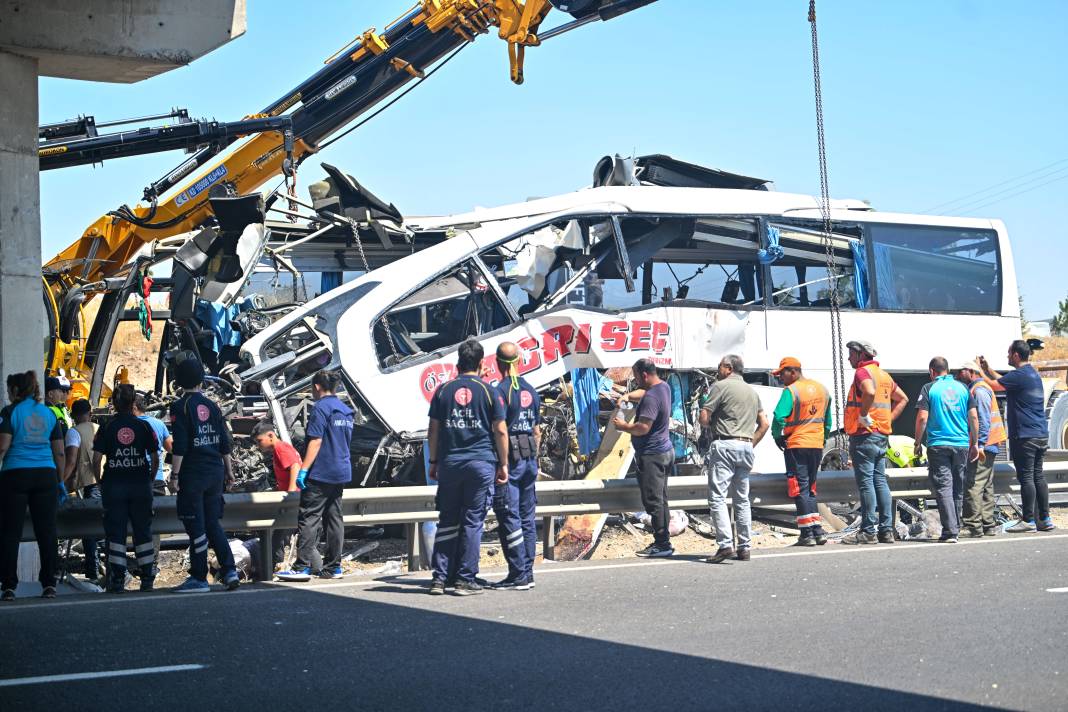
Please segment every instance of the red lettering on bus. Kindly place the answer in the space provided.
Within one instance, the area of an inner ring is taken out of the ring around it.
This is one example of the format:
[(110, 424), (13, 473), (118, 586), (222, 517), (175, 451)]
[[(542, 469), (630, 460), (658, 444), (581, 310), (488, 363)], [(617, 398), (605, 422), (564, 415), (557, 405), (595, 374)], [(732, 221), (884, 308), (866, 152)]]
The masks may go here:
[(653, 322), (645, 320), (636, 320), (632, 322), (632, 331), (630, 345), (630, 350), (634, 351), (651, 349), (651, 341), (653, 329)]
[(517, 345), (523, 357), (518, 366), (518, 371), (519, 375), (523, 375), (537, 369), (541, 366), (541, 358), (539, 350), (539, 341), (534, 337), (528, 336), (518, 340)]
[(627, 321), (620, 321), (608, 321), (602, 324), (601, 333), (601, 349), (607, 352), (620, 352), (626, 350), (628, 333), (630, 326)]
[(591, 337), (591, 324), (586, 324), (580, 324), (578, 332), (575, 342), (575, 352), (578, 354), (589, 354), (592, 342)]
[(562, 356), (568, 356), (571, 352), (568, 345), (574, 337), (574, 327), (566, 324), (547, 329), (543, 335), (542, 342), (543, 359), (545, 364), (555, 363)]
[(670, 329), (669, 324), (665, 322), (653, 322), (652, 347), (655, 353), (661, 353), (667, 348)]

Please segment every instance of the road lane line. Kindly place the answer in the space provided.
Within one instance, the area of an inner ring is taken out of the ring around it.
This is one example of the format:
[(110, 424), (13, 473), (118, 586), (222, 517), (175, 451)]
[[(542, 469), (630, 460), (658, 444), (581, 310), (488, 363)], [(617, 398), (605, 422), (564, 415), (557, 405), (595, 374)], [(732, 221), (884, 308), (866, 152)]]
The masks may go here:
[[(853, 546), (837, 544), (816, 549), (795, 550), (791, 547), (783, 547), (788, 551), (774, 550), (770, 553), (754, 552), (752, 561), (800, 556), (844, 555), (854, 553), (892, 552), (927, 547), (957, 549), (961, 547), (1015, 543), (1040, 544), (1045, 541), (1068, 538), (1067, 534), (1007, 535), (979, 540), (964, 540), (957, 545), (939, 544), (935, 542), (920, 541), (890, 545)], [(0, 606), (0, 614), (48, 608), (120, 603), (124, 605), (137, 602), (189, 599), (189, 594), (157, 593), (142, 595), (120, 596), (89, 596), (75, 600), (54, 600), (31, 605)], [(649, 559), (626, 560), (615, 563), (582, 565), (544, 564), (536, 570), (536, 575), (573, 572), (588, 572), (602, 570), (694, 564), (706, 564), (690, 555), (685, 558)], [(363, 580), (315, 584), (294, 582), (271, 582), (258, 588), (244, 587), (237, 592), (227, 593), (228, 597), (284, 591), (311, 591), (326, 592), (367, 586), (388, 584), (391, 579), (361, 579)], [(429, 571), (412, 574), (403, 574), (398, 577), (411, 582), (429, 580)], [(489, 569), (484, 574), (503, 573), (504, 569)]]
[(90, 672), (6, 679), (0, 679), (0, 687), (6, 687), (30, 685), (46, 683), (63, 682), (160, 673), (188, 671), (203, 669), (207, 666), (200, 664), (186, 664), (180, 665), (140, 668), (108, 671)]
[(1068, 587), (1062, 587), (1060, 588), (1050, 588), (1046, 589), (1047, 592), (1054, 593), (1068, 593)]

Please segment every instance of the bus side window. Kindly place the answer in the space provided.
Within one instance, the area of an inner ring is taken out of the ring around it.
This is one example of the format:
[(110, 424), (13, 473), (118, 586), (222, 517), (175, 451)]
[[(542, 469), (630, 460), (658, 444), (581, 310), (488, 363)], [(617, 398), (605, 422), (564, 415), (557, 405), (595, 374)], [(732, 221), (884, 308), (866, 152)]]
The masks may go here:
[(774, 224), (784, 255), (770, 265), (771, 287), (771, 303), (776, 307), (826, 308), (830, 306), (832, 289), (837, 281), (839, 305), (843, 308), (864, 308), (868, 306), (867, 288), (861, 272), (861, 285), (855, 278), (854, 254), (862, 253), (859, 229), (837, 226), (832, 236), (832, 251), (835, 264), (835, 276), (830, 273), (821, 231), (818, 225), (807, 226)]
[(995, 231), (923, 226), (875, 224), (869, 227), (873, 245), (878, 301), (880, 309), (914, 311), (984, 313), (1000, 313), (1000, 271), (997, 237)]

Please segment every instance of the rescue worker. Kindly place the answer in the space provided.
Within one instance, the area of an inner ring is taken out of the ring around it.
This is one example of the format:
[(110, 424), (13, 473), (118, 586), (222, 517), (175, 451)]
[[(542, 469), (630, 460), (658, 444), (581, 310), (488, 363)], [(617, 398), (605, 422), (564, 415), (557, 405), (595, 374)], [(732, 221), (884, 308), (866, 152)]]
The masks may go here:
[(0, 411), (0, 538), (0, 601), (13, 601), (18, 583), (18, 556), (26, 509), (29, 508), (40, 557), (39, 579), (43, 598), (55, 598), (56, 592), (57, 534), (56, 509), (67, 497), (61, 474), (65, 470), (63, 440), (56, 416), (40, 402), (40, 390), (35, 370), (9, 374), (6, 381), (9, 404)]
[(177, 492), (176, 508), (190, 541), (190, 576), (174, 590), (179, 593), (209, 593), (207, 550), (210, 542), (221, 570), (221, 580), (227, 590), (235, 590), (240, 586), (232, 551), (220, 521), (224, 508), (223, 491), (233, 481), (231, 459), (232, 441), (218, 406), (200, 392), (204, 376), (203, 364), (195, 358), (187, 358), (177, 365), (176, 381), (185, 393), (172, 405), (169, 412), (173, 437), (172, 466), (169, 488)]
[[(718, 368), (718, 378), (702, 401), (699, 422), (711, 437), (706, 468), (709, 484), (709, 505), (718, 548), (714, 555), (705, 559), (706, 563), (720, 563), (733, 557), (741, 561), (750, 561), (751, 529), (751, 510), (749, 498), (749, 475), (755, 459), (754, 449), (768, 431), (770, 425), (756, 392), (743, 378), (744, 364), (740, 356), (731, 354), (723, 357)], [(733, 534), (727, 500), (729, 495), (734, 507), (737, 543)]]
[(643, 507), (649, 515), (654, 536), (653, 543), (635, 554), (640, 557), (656, 558), (673, 556), (674, 550), (670, 541), (669, 523), (670, 513), (667, 491), (668, 477), (673, 473), (675, 465), (674, 448), (670, 440), (671, 392), (670, 386), (660, 378), (656, 365), (652, 360), (643, 358), (634, 363), (632, 371), (637, 388), (633, 393), (641, 393), (633, 422), (628, 422), (618, 415), (612, 421), (617, 430), (631, 434), (637, 463), (639, 488)]
[(73, 428), (73, 422), (66, 404), (71, 388), (70, 380), (63, 376), (50, 376), (45, 378), (45, 404), (57, 418), (64, 439), (65, 471), (61, 473), (63, 480), (70, 492), (69, 484), (73, 476), (77, 463), (77, 457), (81, 442), (80, 433)]
[[(94, 464), (94, 446), (97, 429), (92, 420), (92, 408), (88, 400), (80, 399), (72, 403), (71, 412), (74, 423), (73, 429), (78, 432), (80, 441), (75, 466), (68, 488), (69, 492), (76, 492), (84, 499), (101, 499), (100, 484)], [(97, 547), (97, 538), (82, 539), (84, 558), (84, 574), (89, 581), (96, 581), (98, 574)]]
[(796, 545), (806, 547), (827, 544), (827, 538), (822, 528), (817, 502), (817, 477), (822, 462), (824, 442), (832, 426), (831, 397), (822, 383), (803, 377), (801, 362), (792, 356), (781, 359), (778, 369), (772, 372), (785, 386), (773, 414), (772, 435), (777, 445), (784, 450), (788, 495), (795, 501), (797, 526), (801, 533)]
[(933, 357), (929, 364), (930, 382), (924, 385), (917, 399), (915, 429), (915, 455), (920, 457), (925, 443), (928, 462), (928, 477), (937, 503), (942, 529), (939, 540), (943, 543), (957, 543), (960, 530), (960, 520), (963, 501), (965, 474), (968, 462), (978, 458), (977, 438), (978, 434), (978, 419), (967, 388), (949, 374), (948, 363), (944, 357)]
[(432, 555), (433, 578), (428, 593), (441, 596), (449, 586), (457, 596), (480, 594), (483, 588), (476, 580), (479, 569), (480, 544), (488, 498), (492, 484), (507, 484), (509, 480), (509, 451), (505, 404), (500, 394), (478, 376), (485, 351), (477, 340), (469, 338), (458, 347), (458, 377), (439, 386), (432, 398), (429, 410), (428, 442), (430, 468), (428, 478), (438, 482), (436, 501), (439, 517)]
[(291, 581), (306, 581), (310, 579), (320, 537), (325, 533), (326, 549), (318, 575), (323, 578), (343, 579), (341, 560), (344, 537), (342, 498), (344, 488), (352, 479), (350, 448), (354, 423), (354, 411), (337, 397), (336, 391), (340, 383), (339, 374), (329, 371), (319, 371), (313, 376), (312, 385), (315, 404), (308, 418), (306, 451), (296, 478), (296, 485), (301, 491), (298, 519), (297, 554), (292, 570), (277, 573), (279, 579)]
[(496, 484), (492, 507), (497, 518), (502, 548), (508, 567), (507, 578), (491, 586), (496, 589), (528, 590), (534, 586), (533, 566), (536, 549), (536, 527), (535, 518), (536, 498), (535, 487), (538, 471), (538, 454), (540, 443), (540, 399), (534, 388), (516, 372), (520, 356), (517, 345), (511, 342), (503, 342), (496, 349), (496, 360), (502, 378), (497, 387), (498, 395), (505, 403), (505, 418), (508, 430), (509, 474), (507, 484)]
[(979, 365), (973, 361), (965, 364), (958, 369), (958, 379), (970, 390), (970, 406), (975, 407), (978, 424), (977, 443), (980, 449), (980, 456), (968, 463), (965, 478), (965, 489), (962, 516), (962, 533), (970, 537), (995, 536), (1000, 532), (995, 520), (994, 465), (1002, 444), (1007, 440), (1007, 433), (994, 392), (983, 379)]
[[(124, 593), (127, 568), (126, 548), (127, 521), (131, 525), (136, 560), (140, 570), (140, 591), (153, 591), (155, 553), (151, 528), (153, 513), (153, 495), (152, 484), (158, 465), (158, 441), (153, 429), (133, 414), (135, 391), (131, 384), (119, 384), (112, 394), (112, 404), (116, 411), (115, 417), (97, 432), (93, 445), (94, 455), (93, 467), (101, 484), (107, 545), (107, 592)], [(106, 464), (101, 478), (101, 464), (106, 457)]]
[(1031, 349), (1025, 340), (1014, 340), (1009, 348), (1007, 359), (1014, 370), (1002, 375), (993, 371), (984, 357), (980, 356), (978, 362), (988, 383), (992, 385), (996, 383), (1004, 388), (1006, 395), (1009, 450), (1020, 486), (1020, 493), (1023, 512), (1021, 520), (1004, 531), (1012, 533), (1022, 533), (1038, 531), (1051, 531), (1057, 528), (1050, 517), (1048, 487), (1043, 470), (1044, 457), (1048, 447), (1048, 423), (1045, 411), (1045, 394), (1040, 374), (1029, 362)]
[(844, 428), (849, 438), (850, 455), (861, 500), (862, 522), (857, 532), (842, 539), (843, 544), (859, 544), (894, 543), (893, 521), (894, 517), (892, 496), (885, 473), (888, 438), (892, 431), (892, 424), (908, 404), (907, 395), (880, 366), (875, 359), (877, 352), (869, 341), (851, 341), (847, 344), (849, 363), (855, 370), (853, 382), (849, 390), (844, 416)]

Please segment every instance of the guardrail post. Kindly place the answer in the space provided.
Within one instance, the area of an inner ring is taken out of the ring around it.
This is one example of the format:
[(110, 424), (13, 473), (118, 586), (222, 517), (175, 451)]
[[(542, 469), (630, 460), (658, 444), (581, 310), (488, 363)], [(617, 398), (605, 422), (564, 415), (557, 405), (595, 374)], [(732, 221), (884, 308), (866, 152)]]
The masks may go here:
[(543, 560), (555, 560), (555, 521), (553, 516), (547, 516), (543, 518)]
[(407, 546), (407, 568), (409, 572), (414, 572), (422, 570), (420, 548), (421, 550), (421, 540), (420, 523), (416, 522), (406, 523), (404, 528)]
[(259, 531), (259, 561), (260, 565), (257, 570), (256, 580), (259, 582), (268, 582), (273, 580), (274, 569), (273, 556), (273, 527)]

